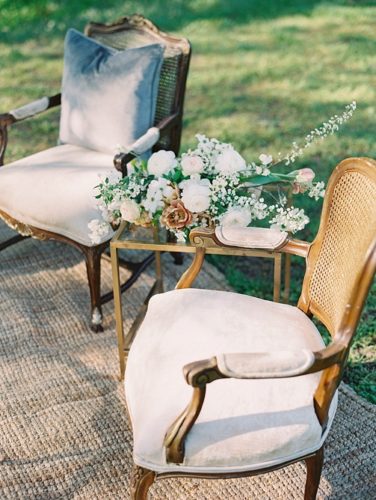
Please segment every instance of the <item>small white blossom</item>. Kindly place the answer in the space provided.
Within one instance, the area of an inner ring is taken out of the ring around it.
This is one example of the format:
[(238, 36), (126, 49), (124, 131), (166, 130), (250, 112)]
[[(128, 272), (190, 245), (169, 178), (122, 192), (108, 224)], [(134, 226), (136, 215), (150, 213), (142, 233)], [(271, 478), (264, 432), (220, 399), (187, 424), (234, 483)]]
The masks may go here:
[(89, 236), (93, 244), (97, 245), (104, 241), (106, 236), (112, 233), (112, 229), (110, 225), (106, 222), (98, 219), (92, 219), (88, 224)]
[(195, 174), (199, 174), (203, 171), (204, 167), (204, 163), (200, 156), (196, 155), (188, 154), (184, 154), (186, 155), (182, 155), (181, 165), (182, 169), (184, 175), (189, 176)]
[(122, 219), (128, 222), (133, 223), (137, 221), (140, 217), (141, 212), (140, 209), (139, 205), (134, 201), (130, 199), (124, 199), (120, 206), (120, 210)]
[(177, 166), (177, 160), (173, 151), (166, 151), (162, 150), (152, 154), (148, 161), (147, 167), (150, 174), (155, 175), (157, 178), (167, 173), (173, 169)]
[(228, 148), (228, 149), (219, 154), (216, 162), (215, 167), (218, 172), (222, 174), (232, 174), (246, 169), (246, 163), (242, 156), (232, 148)]
[(264, 165), (268, 165), (273, 162), (273, 157), (270, 155), (264, 154), (260, 154), (259, 158), (260, 162)]
[(232, 207), (221, 217), (220, 222), (222, 226), (238, 226), (245, 227), (249, 225), (252, 220), (251, 210), (247, 208), (236, 206), (237, 207)]
[(211, 182), (207, 179), (200, 179), (199, 175), (194, 175), (188, 180), (181, 182), (179, 186), (182, 190), (182, 200), (186, 208), (190, 211), (194, 213), (198, 213), (206, 211), (210, 205)]

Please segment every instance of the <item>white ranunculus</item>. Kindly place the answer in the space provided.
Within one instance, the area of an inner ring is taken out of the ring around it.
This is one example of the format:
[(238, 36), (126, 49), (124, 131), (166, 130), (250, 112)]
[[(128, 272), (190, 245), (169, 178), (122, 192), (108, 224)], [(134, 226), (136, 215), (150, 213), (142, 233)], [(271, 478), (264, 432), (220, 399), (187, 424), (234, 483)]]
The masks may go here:
[(157, 177), (159, 177), (176, 167), (177, 163), (174, 151), (168, 151), (162, 150), (152, 154), (148, 161), (147, 167), (150, 174), (154, 175)]
[(182, 157), (181, 164), (182, 170), (184, 175), (188, 176), (201, 173), (203, 171), (204, 165), (203, 161), (199, 156), (195, 155), (185, 155)]
[(272, 162), (273, 158), (271, 155), (264, 154), (260, 154), (259, 158), (260, 162), (264, 165), (268, 165)]
[(247, 208), (243, 207), (232, 207), (224, 214), (221, 220), (221, 226), (235, 226), (246, 227), (251, 223), (252, 219), (251, 211)]
[(136, 222), (138, 218), (139, 220), (140, 214), (140, 208), (136, 202), (130, 199), (124, 199), (120, 206), (120, 210), (123, 221), (124, 220), (131, 223)]
[(209, 179), (200, 179), (199, 175), (194, 175), (188, 180), (181, 182), (179, 186), (182, 190), (182, 200), (186, 208), (191, 212), (196, 213), (203, 212), (209, 208), (210, 203), (210, 199), (211, 185)]
[(217, 158), (216, 162), (215, 167), (218, 172), (222, 174), (232, 174), (242, 170), (246, 169), (246, 163), (243, 157), (237, 152), (233, 149), (229, 148), (220, 153)]

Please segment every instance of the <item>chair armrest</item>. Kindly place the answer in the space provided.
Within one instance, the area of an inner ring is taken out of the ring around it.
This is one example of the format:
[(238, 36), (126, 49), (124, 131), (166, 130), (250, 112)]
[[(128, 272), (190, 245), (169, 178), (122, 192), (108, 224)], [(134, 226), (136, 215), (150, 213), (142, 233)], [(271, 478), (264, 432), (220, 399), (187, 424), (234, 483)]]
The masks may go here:
[(44, 97), (20, 107), (6, 113), (0, 114), (0, 165), (2, 167), (8, 139), (7, 127), (15, 123), (40, 113), (50, 108), (61, 104), (61, 94), (57, 94), (50, 97)]
[(113, 161), (115, 167), (118, 171), (122, 172), (123, 176), (127, 176), (127, 165), (132, 159), (150, 149), (158, 142), (160, 135), (171, 127), (175, 122), (178, 117), (178, 114), (173, 114), (160, 121), (157, 125), (148, 129), (146, 133), (139, 138), (132, 144), (126, 147), (124, 151), (116, 154)]
[(226, 353), (209, 359), (198, 361), (185, 365), (183, 369), (186, 381), (193, 387), (193, 395), (190, 403), (187, 407), (168, 429), (165, 438), (164, 443), (167, 462), (182, 463), (184, 459), (185, 439), (199, 416), (204, 402), (206, 391), (206, 385), (216, 380), (228, 378), (251, 379), (280, 378), (288, 378), (316, 372), (337, 364), (341, 364), (346, 358), (347, 352), (347, 345), (334, 341), (331, 345), (320, 351), (312, 352), (308, 350), (294, 351), (284, 351), (264, 353)]
[(288, 378), (317, 372), (342, 361), (346, 355), (347, 346), (339, 342), (334, 342), (327, 347), (317, 352), (313, 352), (304, 349), (299, 351), (277, 351), (265, 353), (225, 353), (206, 360), (197, 361), (184, 366), (183, 370), (186, 382), (196, 388), (220, 378), (258, 379), (273, 378)]
[[(224, 239), (220, 240), (220, 228), (213, 229), (201, 228), (193, 229), (190, 233), (190, 240), (191, 244), (197, 247), (212, 248), (212, 247), (251, 248), (255, 248), (292, 254), (304, 257), (307, 257), (311, 244), (307, 242), (295, 239), (289, 237), (287, 233), (281, 233), (281, 238), (274, 238), (276, 244), (273, 247), (272, 240), (267, 237), (263, 238), (265, 243), (263, 247), (262, 241), (252, 240), (251, 234), (253, 230), (262, 237), (261, 229), (247, 228), (239, 228), (239, 235), (244, 231), (244, 242), (236, 244), (235, 243), (231, 244), (229, 240), (225, 244)], [(265, 235), (268, 230), (265, 230)], [(247, 239), (249, 243), (247, 246)]]
[(18, 121), (20, 121), (33, 116), (37, 114), (41, 113), (48, 109), (61, 104), (61, 94), (56, 94), (56, 95), (49, 97), (46, 96), (22, 106), (9, 111), (8, 113), (2, 114), (0, 116), (0, 125), (9, 125)]

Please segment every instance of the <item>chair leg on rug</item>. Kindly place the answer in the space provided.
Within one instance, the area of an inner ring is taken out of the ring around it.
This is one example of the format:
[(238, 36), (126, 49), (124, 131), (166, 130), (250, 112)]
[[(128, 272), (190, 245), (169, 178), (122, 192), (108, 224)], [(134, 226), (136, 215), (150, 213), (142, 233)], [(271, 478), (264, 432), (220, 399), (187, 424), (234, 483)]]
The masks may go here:
[(89, 284), (91, 304), (91, 330), (95, 332), (103, 332), (102, 321), (102, 314), (100, 288), (101, 268), (101, 255), (108, 244), (103, 244), (93, 247), (81, 247), (85, 256), (88, 280)]
[(304, 500), (315, 500), (319, 485), (320, 481), (322, 468), (323, 464), (323, 446), (313, 456), (308, 458), (305, 460), (307, 471), (307, 476), (305, 488)]
[(146, 500), (148, 491), (150, 487), (153, 483), (155, 479), (155, 472), (136, 465), (134, 465), (132, 469), (130, 485), (130, 496), (131, 500)]

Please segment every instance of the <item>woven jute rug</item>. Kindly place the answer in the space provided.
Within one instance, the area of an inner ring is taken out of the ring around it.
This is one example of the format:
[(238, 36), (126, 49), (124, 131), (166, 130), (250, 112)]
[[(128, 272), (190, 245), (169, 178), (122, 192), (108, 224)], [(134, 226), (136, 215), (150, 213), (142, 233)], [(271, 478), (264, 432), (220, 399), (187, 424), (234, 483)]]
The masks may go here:
[[(89, 300), (85, 267), (80, 254), (70, 247), (54, 242), (39, 242), (29, 239), (0, 252), (0, 499), (127, 499), (132, 456), (132, 437), (126, 411), (122, 385), (118, 381), (118, 364), (112, 303), (105, 306), (105, 333), (93, 334), (87, 326)], [(331, 433), (327, 440), (325, 463), (318, 498), (373, 500), (376, 496), (375, 451), (375, 422), (376, 408), (355, 395), (348, 387), (341, 387), (339, 407)], [(305, 466), (299, 463), (280, 471), (252, 478), (216, 481), (176, 479), (162, 480), (154, 484), (150, 491), (150, 499), (216, 499), (302, 499), (305, 479)], [(145, 296), (152, 281), (152, 268), (122, 297), (128, 326)], [(199, 287), (226, 288), (223, 276), (211, 266), (206, 266), (199, 280)], [(172, 288), (184, 268), (174, 265), (170, 255), (164, 255), (164, 261), (167, 277), (167, 288)], [(103, 288), (111, 289), (111, 268), (109, 262), (103, 262)], [(13, 233), (0, 222), (0, 242)]]

